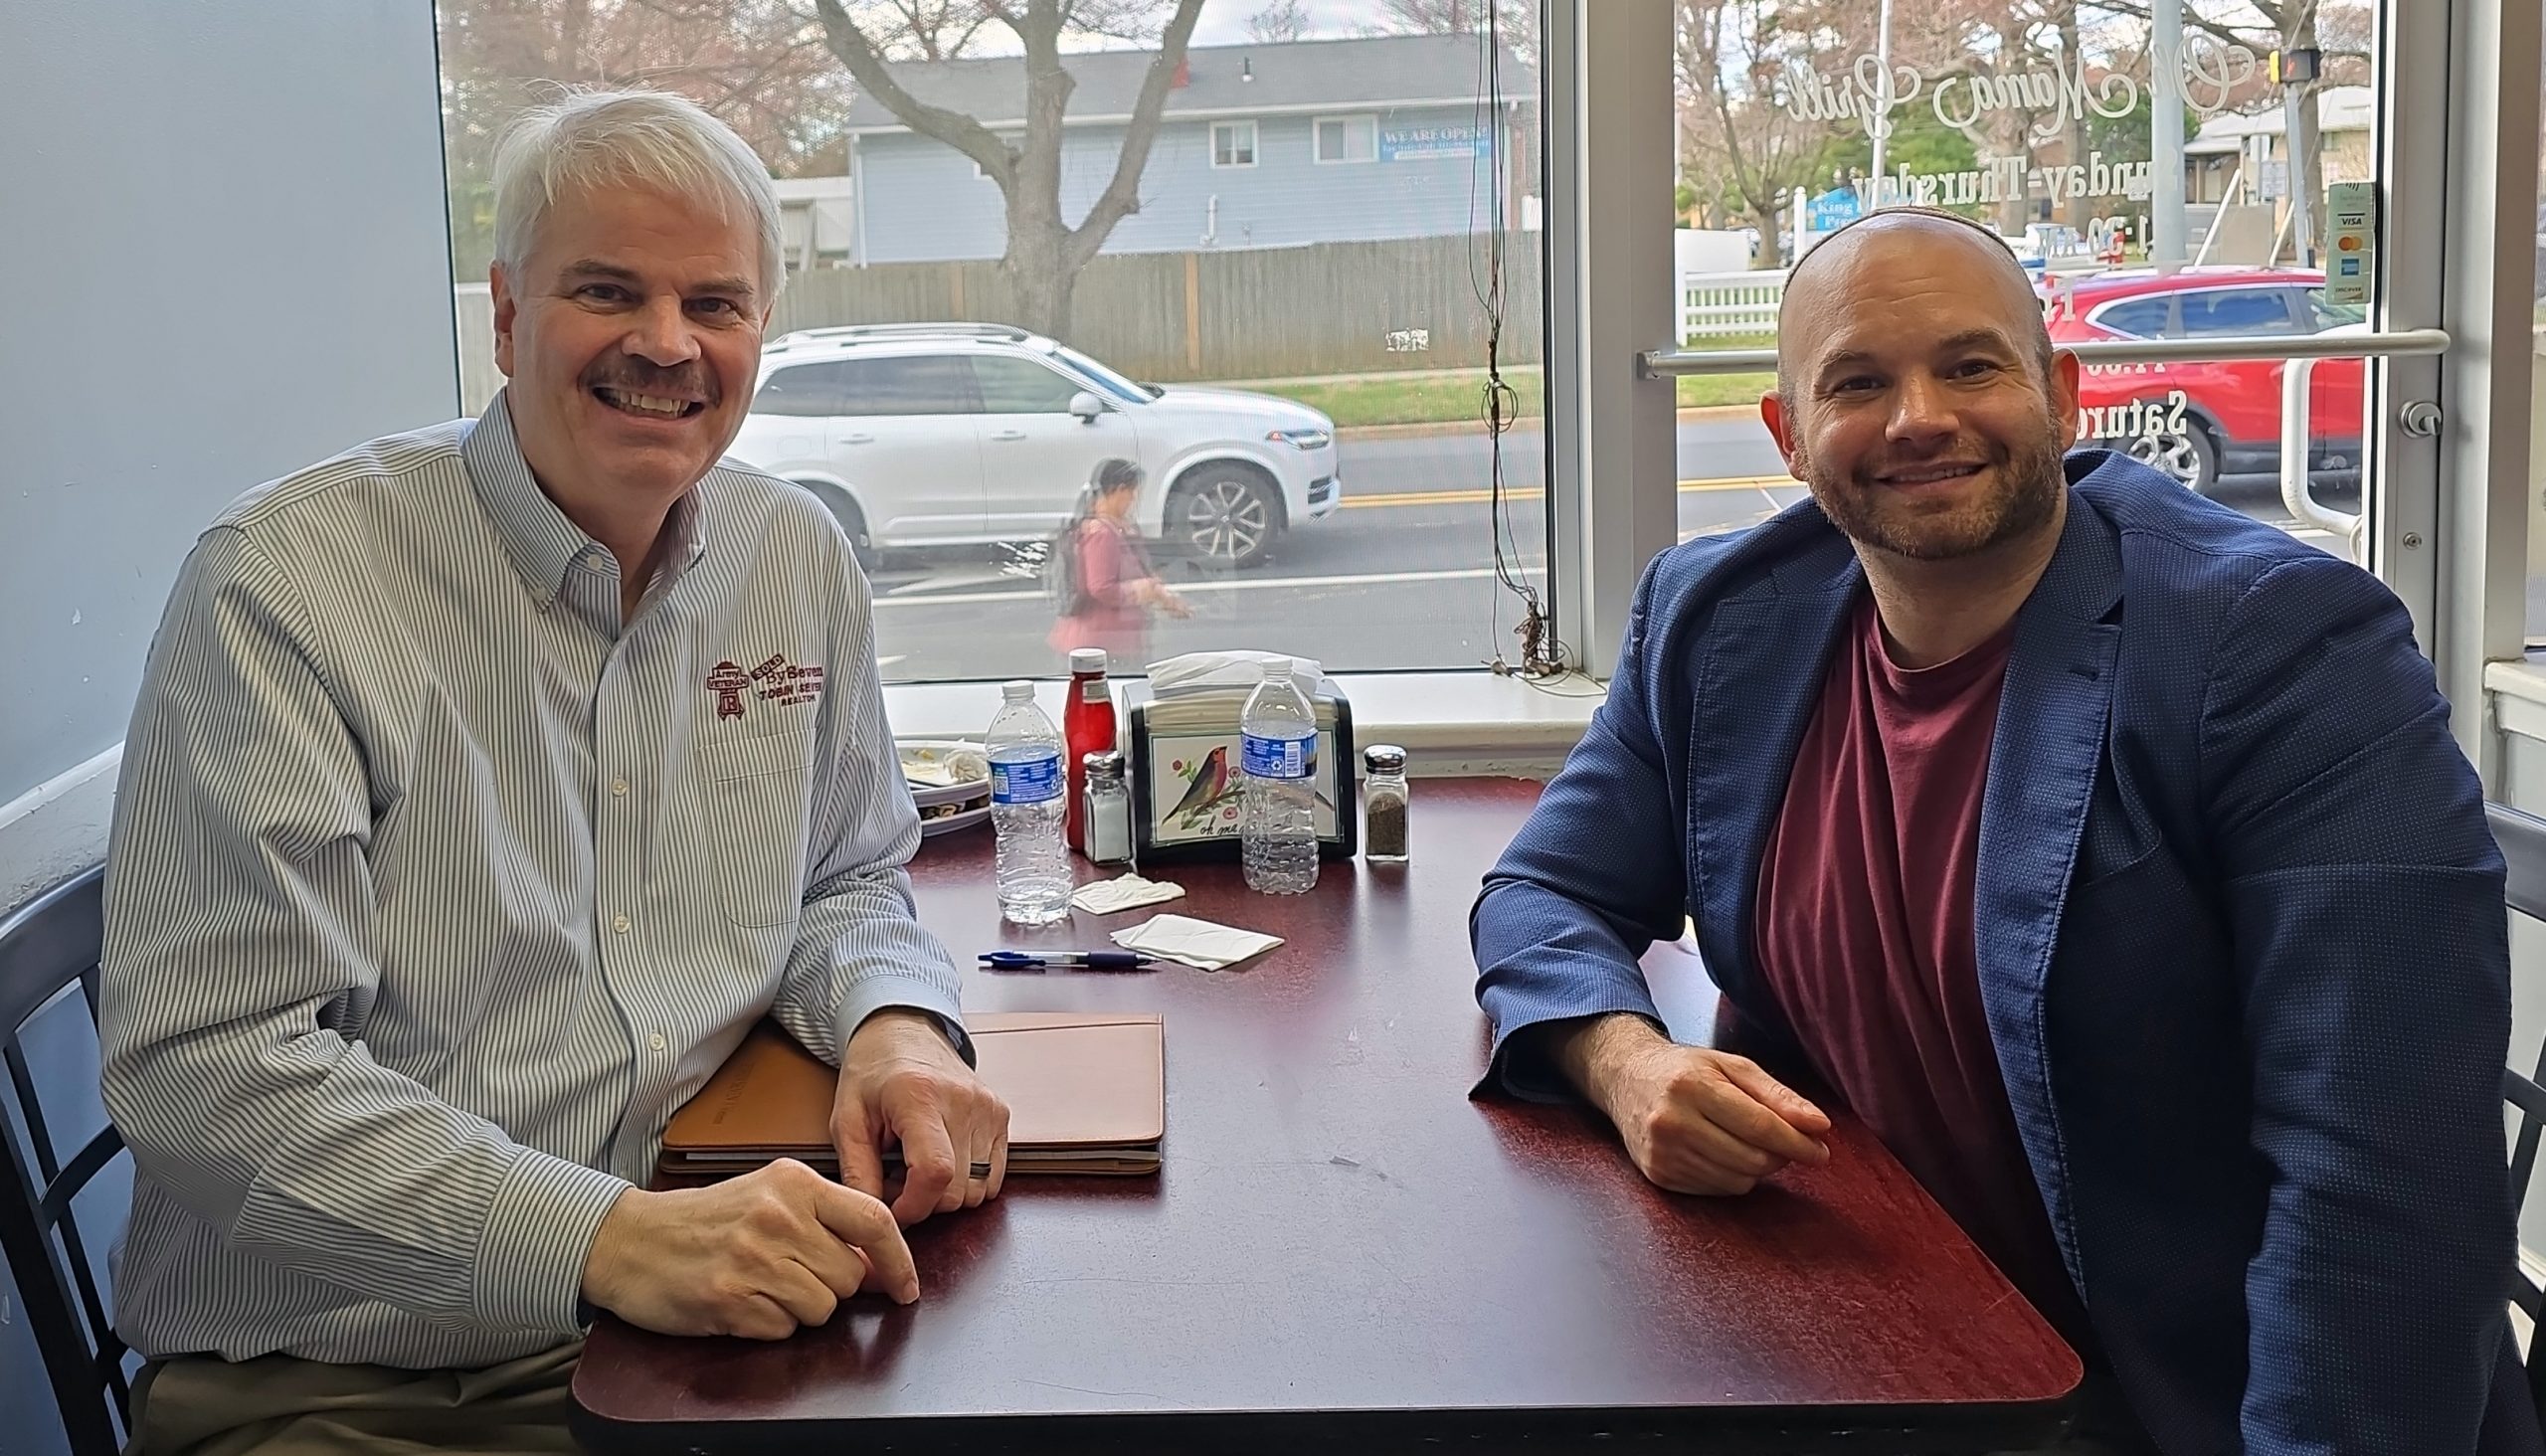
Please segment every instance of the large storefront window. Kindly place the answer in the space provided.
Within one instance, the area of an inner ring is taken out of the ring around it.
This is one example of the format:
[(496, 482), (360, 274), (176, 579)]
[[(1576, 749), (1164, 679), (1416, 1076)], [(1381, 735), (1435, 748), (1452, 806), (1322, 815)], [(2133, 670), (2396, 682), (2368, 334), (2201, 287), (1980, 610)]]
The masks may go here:
[[(1070, 589), (1048, 567), (1104, 461), (1130, 460), (1141, 473), (1126, 524), (1161, 587), (1115, 636), (1118, 672), (1184, 649), (1243, 646), (1295, 652), (1337, 669), (1471, 667), (1520, 654), (1513, 630), (1546, 592), (1539, 24), (1534, 2), (1355, 5), (1178, 0), (1076, 7), (697, 0), (671, 6), (582, 0), (439, 0), (464, 401), (474, 411), (502, 384), (490, 350), (491, 145), (506, 119), (559, 84), (642, 84), (687, 93), (741, 130), (779, 180), (789, 268), (753, 414), (732, 453), (815, 493), (862, 546), (874, 590), (887, 680), (995, 678), (1059, 672)], [(1056, 45), (1064, 78), (1029, 76), (1028, 50)]]
[[(1948, 208), (1991, 226), (2034, 275), (2054, 339), (2087, 355), (2083, 442), (2129, 453), (2195, 489), (2335, 553), (2352, 554), (2367, 472), (2363, 359), (2290, 365), (2268, 343), (2253, 358), (2199, 358), (2219, 338), (2301, 341), (2334, 327), (2365, 331), (2376, 273), (2375, 164), (2374, 16), (2369, 7), (2300, 0), (1960, 0), (1917, 5), (1862, 0), (1807, 6), (1768, 0), (1679, 0), (1679, 232), (1676, 236), (1677, 338), (1687, 350), (1756, 349), (1771, 343), (1787, 267), (1819, 237), (1876, 207), (1906, 203)], [(1699, 372), (1681, 377), (1681, 522), (1684, 535), (1740, 527), (1799, 498), (1755, 413), (1765, 373)], [(2304, 422), (2285, 432), (2284, 381), (2290, 367), (2308, 369)], [(2284, 435), (2303, 442), (2305, 467), (2284, 487)]]

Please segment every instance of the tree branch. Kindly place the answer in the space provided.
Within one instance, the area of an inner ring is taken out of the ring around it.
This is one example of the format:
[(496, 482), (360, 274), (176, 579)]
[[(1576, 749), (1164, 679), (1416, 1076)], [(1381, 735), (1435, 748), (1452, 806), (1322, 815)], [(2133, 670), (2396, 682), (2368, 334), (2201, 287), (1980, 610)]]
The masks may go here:
[[(2189, 25), (2229, 44), (2245, 45), (2248, 38), (2236, 29), (2188, 12), (2185, 18)], [(2124, 0), (2093, 0), (2095, 7), (2124, 17), (2154, 23), (2153, 13), (2147, 5), (2133, 5)], [(2273, 7), (2257, 0), (2253, 8), (2266, 16), (2266, 26), (2245, 28), (2249, 31), (2268, 28), (2279, 34), (2278, 12)]]
[(885, 61), (838, 0), (815, 0), (830, 52), (842, 63), (859, 86), (914, 131), (945, 143), (970, 157), (1005, 189), (1013, 185), (1014, 159), (1007, 145), (973, 116), (920, 101), (894, 80)]
[(1165, 28), (1159, 53), (1152, 61), (1128, 126), (1114, 175), (1081, 224), (1069, 233), (1067, 241), (1068, 266), (1074, 270), (1095, 255), (1114, 226), (1138, 207), (1138, 186), (1160, 124), (1164, 107), (1205, 0), (1178, 0), (1178, 10)]

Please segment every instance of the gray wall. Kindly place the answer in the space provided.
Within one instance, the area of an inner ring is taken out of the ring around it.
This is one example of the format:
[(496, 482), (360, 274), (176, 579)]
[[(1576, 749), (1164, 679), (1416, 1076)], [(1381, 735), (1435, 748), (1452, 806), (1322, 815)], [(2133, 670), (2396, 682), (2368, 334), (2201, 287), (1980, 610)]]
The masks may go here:
[[(1313, 116), (1257, 117), (1258, 161), (1255, 167), (1214, 167), (1208, 121), (1165, 123), (1159, 130), (1141, 179), (1139, 210), (1118, 223), (1104, 246), (1107, 253), (1177, 252), (1205, 247), (1228, 249), (1462, 234), (1495, 226), (1491, 186), (1494, 161), (1480, 142), (1475, 156), (1317, 163), (1313, 151)], [(1004, 250), (1005, 222), (1000, 190), (968, 157), (932, 139), (905, 132), (862, 137), (856, 178), (865, 262), (876, 264), (999, 258)], [(1124, 132), (1119, 125), (1069, 127), (1062, 153), (1061, 213), (1075, 225), (1113, 177)], [(1378, 128), (1474, 124), (1475, 107), (1340, 107), (1333, 115), (1376, 115)], [(1506, 169), (1515, 163), (1508, 139), (1499, 156)], [(1216, 242), (1202, 242), (1215, 225)]]
[[(433, 10), (428, 0), (19, 0), (0, 9), (0, 270), (16, 293), (0, 321), (0, 911), (101, 850), (108, 751), (121, 740), (143, 657), (176, 567), (199, 527), (241, 490), (370, 437), (452, 417), (456, 394)], [(62, 1451), (55, 1413), (10, 1284), (0, 1288), (0, 1448), (36, 1456)], [(76, 1048), (43, 1088), (48, 1106), (93, 1099), (93, 1067)], [(83, 1226), (118, 1226), (121, 1210), (83, 1200)]]

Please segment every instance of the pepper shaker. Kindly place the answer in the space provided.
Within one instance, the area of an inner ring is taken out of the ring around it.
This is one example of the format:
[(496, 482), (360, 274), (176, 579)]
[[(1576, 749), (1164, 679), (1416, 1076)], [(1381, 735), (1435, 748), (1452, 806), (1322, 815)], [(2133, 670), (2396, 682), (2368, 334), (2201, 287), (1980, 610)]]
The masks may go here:
[(1391, 745), (1371, 745), (1364, 750), (1363, 846), (1365, 861), (1372, 864), (1401, 864), (1407, 862), (1409, 798), (1404, 749)]

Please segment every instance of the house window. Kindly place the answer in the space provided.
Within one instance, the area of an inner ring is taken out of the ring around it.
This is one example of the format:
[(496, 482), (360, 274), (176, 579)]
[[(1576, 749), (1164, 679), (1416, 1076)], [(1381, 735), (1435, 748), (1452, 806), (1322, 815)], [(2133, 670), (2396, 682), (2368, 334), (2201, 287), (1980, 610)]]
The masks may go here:
[(1376, 121), (1374, 115), (1336, 117), (1319, 117), (1315, 124), (1315, 160), (1319, 163), (1349, 163), (1373, 161), (1376, 156)]
[(1252, 119), (1216, 122), (1211, 126), (1212, 166), (1216, 168), (1254, 167), (1257, 159), (1257, 125)]

